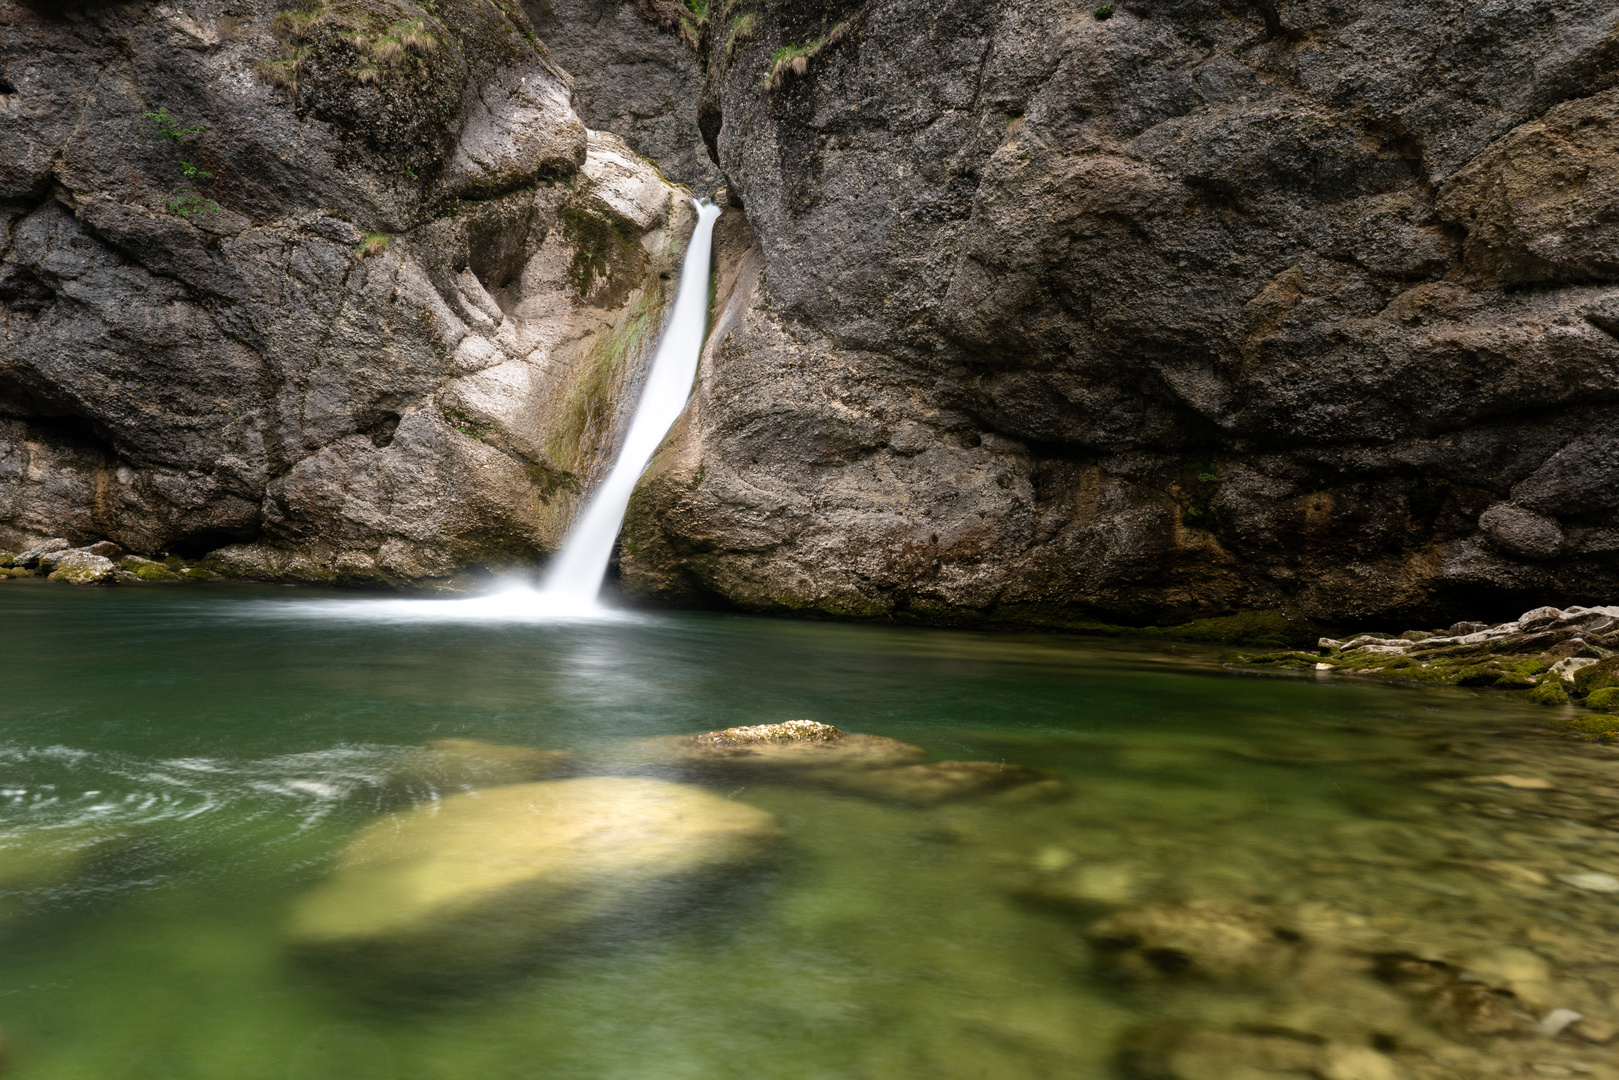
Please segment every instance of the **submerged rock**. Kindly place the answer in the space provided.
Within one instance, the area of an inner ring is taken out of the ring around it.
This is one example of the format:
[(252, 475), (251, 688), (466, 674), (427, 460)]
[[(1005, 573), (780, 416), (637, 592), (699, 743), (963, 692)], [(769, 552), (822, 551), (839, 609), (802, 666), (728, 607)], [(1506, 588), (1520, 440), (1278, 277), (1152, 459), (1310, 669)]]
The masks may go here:
[(1040, 786), (1045, 793), (1064, 790), (1056, 775), (1047, 771), (997, 762), (975, 761), (924, 762), (925, 750), (887, 737), (847, 733), (834, 726), (805, 719), (776, 724), (746, 726), (691, 735), (637, 741), (627, 749), (627, 758), (707, 775), (750, 775), (810, 784), (883, 801), (926, 805), (1003, 791), (1017, 787)]
[(1126, 1076), (1158, 1080), (1230, 1080), (1265, 1077), (1274, 1080), (1399, 1080), (1403, 1074), (1389, 1056), (1367, 1047), (1322, 1042), (1307, 1035), (1281, 1031), (1208, 1030), (1167, 1024), (1150, 1026), (1130, 1033), (1121, 1041), (1119, 1058)]
[(1046, 770), (989, 761), (942, 761), (886, 768), (844, 772), (834, 771), (815, 774), (815, 779), (838, 790), (880, 800), (917, 805), (930, 805), (1021, 788), (1053, 795), (1062, 793), (1066, 789), (1056, 775)]
[(881, 736), (847, 733), (833, 726), (805, 719), (782, 723), (731, 728), (692, 735), (640, 740), (626, 748), (630, 758), (702, 772), (805, 773), (836, 769), (853, 771), (919, 763), (927, 754), (921, 748)]
[(1220, 984), (1271, 984), (1287, 977), (1297, 964), (1301, 948), (1301, 936), (1274, 913), (1253, 905), (1212, 901), (1195, 901), (1183, 904), (1166, 904), (1118, 913), (1093, 924), (1086, 933), (1108, 971), (1135, 980), (1202, 980)]
[(342, 961), (387, 977), (449, 979), (490, 973), (574, 941), (594, 923), (699, 891), (718, 874), (757, 864), (782, 840), (783, 831), (772, 814), (689, 786), (650, 779), (595, 777), (506, 786), (458, 795), (374, 821), (346, 848), (330, 878), (296, 905), (287, 930), (293, 947), (306, 955)]
[(433, 793), (563, 778), (577, 774), (583, 763), (572, 753), (512, 745), (492, 744), (469, 739), (447, 738), (432, 741), (407, 751), (400, 757), (389, 777), (389, 787), (415, 793)]

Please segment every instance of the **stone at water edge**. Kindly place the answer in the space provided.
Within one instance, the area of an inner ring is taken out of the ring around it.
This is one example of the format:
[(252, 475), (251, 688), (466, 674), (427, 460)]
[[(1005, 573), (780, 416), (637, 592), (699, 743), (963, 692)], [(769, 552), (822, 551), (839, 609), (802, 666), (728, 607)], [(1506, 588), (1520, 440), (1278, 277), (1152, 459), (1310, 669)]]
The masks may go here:
[(111, 582), (118, 568), (110, 559), (84, 551), (75, 550), (62, 553), (52, 561), (54, 567), (47, 578), (52, 581), (63, 581), (75, 584), (94, 584)]
[(365, 828), (345, 850), (330, 878), (296, 904), (287, 930), (291, 946), (305, 955), (346, 962), (386, 978), (450, 980), (496, 972), (580, 937), (596, 922), (699, 892), (718, 875), (760, 863), (785, 836), (773, 814), (687, 785), (638, 778), (594, 777), (505, 786), (461, 794), (378, 819)]
[(25, 550), (13, 558), (12, 565), (19, 568), (32, 569), (37, 565), (41, 557), (46, 554), (71, 548), (71, 544), (65, 538), (55, 538)]
[(431, 741), (403, 753), (388, 774), (387, 788), (410, 793), (434, 794), (459, 790), (571, 777), (582, 771), (582, 761), (571, 753), (515, 745), (493, 744), (464, 738), (445, 738)]

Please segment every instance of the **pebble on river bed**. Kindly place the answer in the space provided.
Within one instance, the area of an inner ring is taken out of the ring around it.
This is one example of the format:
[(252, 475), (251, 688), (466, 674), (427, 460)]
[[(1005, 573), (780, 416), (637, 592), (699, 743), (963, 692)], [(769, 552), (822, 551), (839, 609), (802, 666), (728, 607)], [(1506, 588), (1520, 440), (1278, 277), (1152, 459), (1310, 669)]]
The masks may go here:
[(1559, 880), (1574, 887), (1587, 891), (1601, 893), (1619, 893), (1619, 877), (1603, 873), (1557, 874)]

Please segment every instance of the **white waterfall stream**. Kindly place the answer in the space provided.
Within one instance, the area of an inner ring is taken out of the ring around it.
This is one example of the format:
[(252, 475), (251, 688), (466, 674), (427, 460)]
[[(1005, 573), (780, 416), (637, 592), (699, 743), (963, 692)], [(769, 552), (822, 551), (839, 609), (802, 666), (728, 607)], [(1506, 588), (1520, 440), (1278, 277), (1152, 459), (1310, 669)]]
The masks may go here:
[(576, 520), (549, 569), (535, 603), (557, 613), (575, 613), (595, 608), (614, 544), (635, 485), (668, 431), (685, 407), (696, 373), (706, 330), (712, 228), (721, 208), (705, 201), (697, 204), (698, 220), (685, 255), (673, 310), (659, 343), (623, 445), (611, 471)]
[(698, 220), (685, 254), (674, 306), (658, 345), (622, 447), (605, 481), (593, 492), (549, 568), (540, 589), (517, 585), (489, 595), (461, 600), (392, 599), (386, 600), (306, 600), (268, 604), (260, 614), (269, 617), (308, 617), (392, 621), (543, 622), (554, 620), (632, 619), (632, 614), (601, 605), (598, 600), (614, 544), (636, 482), (685, 406), (692, 389), (707, 328), (712, 228), (722, 209), (705, 201), (696, 204)]

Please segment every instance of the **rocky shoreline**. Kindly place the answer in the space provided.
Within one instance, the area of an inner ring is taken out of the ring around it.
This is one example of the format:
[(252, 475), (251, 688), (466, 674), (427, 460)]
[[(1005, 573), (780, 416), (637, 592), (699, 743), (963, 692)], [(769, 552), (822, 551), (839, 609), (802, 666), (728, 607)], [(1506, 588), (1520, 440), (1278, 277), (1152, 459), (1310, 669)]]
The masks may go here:
[(1515, 620), (1495, 625), (1463, 621), (1443, 630), (1409, 630), (1397, 635), (1366, 633), (1341, 640), (1322, 636), (1316, 652), (1236, 653), (1225, 658), (1230, 666), (1309, 670), (1366, 676), (1383, 676), (1430, 684), (1489, 688), (1522, 693), (1534, 704), (1550, 706), (1580, 705), (1592, 713), (1563, 719), (1562, 725), (1573, 732), (1605, 742), (1619, 737), (1619, 701), (1619, 606), (1554, 608), (1547, 606), (1529, 610)]

